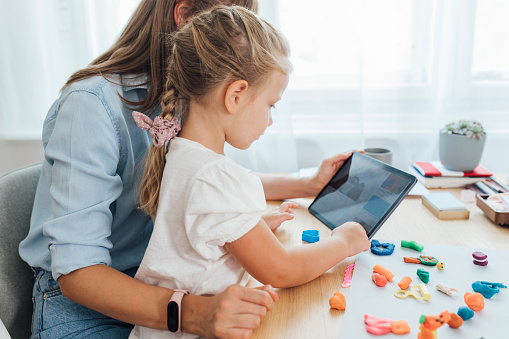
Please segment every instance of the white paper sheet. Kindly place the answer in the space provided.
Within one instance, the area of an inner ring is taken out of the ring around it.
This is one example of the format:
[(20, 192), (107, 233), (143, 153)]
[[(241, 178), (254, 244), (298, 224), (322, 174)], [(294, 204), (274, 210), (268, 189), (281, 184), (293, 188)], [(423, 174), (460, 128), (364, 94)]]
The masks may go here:
[[(463, 297), (466, 291), (473, 293), (471, 285), (476, 281), (499, 282), (509, 287), (509, 252), (461, 247), (456, 247), (421, 244), (425, 246), (422, 253), (402, 247), (397, 242), (395, 252), (389, 256), (377, 256), (368, 251), (357, 256), (340, 336), (344, 339), (355, 338), (416, 338), (419, 331), (419, 319), (421, 315), (437, 315), (445, 310), (456, 314), (460, 306), (466, 306)], [(452, 329), (446, 324), (437, 330), (437, 339), (456, 338), (502, 338), (506, 336), (506, 330), (509, 319), (509, 289), (504, 288), (490, 299), (485, 299), (485, 306), (483, 310), (474, 312), (474, 317), (464, 322), (460, 328)], [(404, 335), (398, 335), (391, 333), (381, 336), (372, 335), (365, 330), (364, 313), (385, 319), (406, 320), (411, 328), (411, 332)], [(412, 280), (411, 286), (415, 286), (422, 282), (416, 274), (418, 268), (424, 269), (430, 273), (430, 282), (425, 284), (432, 297), (428, 302), (410, 297), (403, 299), (396, 298), (393, 293), (400, 289), (397, 285), (404, 276), (410, 276)], [(377, 263), (385, 267), (395, 274), (395, 278), (384, 287), (377, 287), (371, 278), (372, 269)], [(436, 266), (405, 263), (403, 257), (416, 257), (421, 254), (430, 255), (445, 263), (445, 269), (439, 271)], [(488, 255), (488, 265), (483, 267), (473, 264), (471, 254), (475, 251), (481, 251)], [(438, 283), (442, 283), (459, 290), (451, 296), (439, 292), (434, 285)]]

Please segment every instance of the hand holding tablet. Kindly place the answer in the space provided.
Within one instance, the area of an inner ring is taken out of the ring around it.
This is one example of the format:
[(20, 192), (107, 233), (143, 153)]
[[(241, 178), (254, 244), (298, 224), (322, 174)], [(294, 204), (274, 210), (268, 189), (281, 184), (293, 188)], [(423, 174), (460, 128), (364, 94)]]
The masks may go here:
[(370, 240), (415, 184), (417, 180), (414, 176), (355, 151), (351, 157), (347, 160), (318, 195), (309, 207), (309, 212), (330, 228), (334, 229), (349, 221), (357, 222), (362, 225), (367, 233)]

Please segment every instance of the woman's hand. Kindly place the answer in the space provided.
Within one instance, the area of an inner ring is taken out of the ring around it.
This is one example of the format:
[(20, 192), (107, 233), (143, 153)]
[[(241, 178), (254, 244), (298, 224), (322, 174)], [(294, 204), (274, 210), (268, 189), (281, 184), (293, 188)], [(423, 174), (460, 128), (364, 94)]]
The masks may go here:
[(293, 219), (294, 217), (292, 209), (295, 209), (299, 207), (296, 203), (290, 202), (283, 202), (280, 206), (275, 208), (270, 212), (263, 214), (262, 218), (272, 231), (274, 231), (285, 221)]
[(337, 171), (343, 164), (352, 154), (353, 152), (357, 152), (364, 153), (364, 150), (350, 150), (333, 156), (328, 158), (324, 159), (318, 169), (317, 173), (311, 177), (309, 182), (310, 188), (311, 196), (316, 196), (331, 179)]
[[(263, 317), (269, 311), (273, 308), (275, 302), (279, 300), (279, 296), (270, 285), (266, 285), (257, 289), (253, 289), (236, 285), (231, 285), (223, 292), (208, 299), (208, 305), (203, 305), (202, 310), (208, 310), (208, 313), (204, 314), (199, 324), (201, 329), (200, 334), (208, 338), (250, 338), (253, 330), (259, 326)], [(200, 317), (196, 317), (196, 321)]]

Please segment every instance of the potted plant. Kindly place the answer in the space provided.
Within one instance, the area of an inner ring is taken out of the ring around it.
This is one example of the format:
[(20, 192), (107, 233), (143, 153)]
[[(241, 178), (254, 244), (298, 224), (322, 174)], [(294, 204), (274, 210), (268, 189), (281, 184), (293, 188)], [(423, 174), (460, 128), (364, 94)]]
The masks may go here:
[(481, 123), (474, 120), (459, 120), (459, 121), (448, 123), (440, 130), (439, 147), (439, 156), (441, 162), (447, 169), (466, 172), (473, 170), (479, 164), (482, 154), (486, 138), (486, 133)]

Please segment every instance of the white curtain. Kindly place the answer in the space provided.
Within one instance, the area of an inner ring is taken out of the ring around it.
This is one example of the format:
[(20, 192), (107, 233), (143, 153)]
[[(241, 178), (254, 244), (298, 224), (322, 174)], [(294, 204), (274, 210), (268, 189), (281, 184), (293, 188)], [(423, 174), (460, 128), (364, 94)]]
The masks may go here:
[[(489, 132), (482, 163), (493, 171), (509, 173), (509, 0), (321, 0), (318, 4), (305, 0), (259, 0), (261, 16), (281, 29), (291, 43), (294, 69), (288, 88), (274, 113), (274, 124), (248, 151), (228, 150), (228, 154), (247, 167), (258, 171), (291, 172), (299, 168), (315, 166), (325, 157), (347, 149), (375, 146), (392, 148), (395, 166), (405, 169), (414, 161), (438, 160), (438, 131), (445, 123), (462, 118), (480, 120)], [(39, 137), (44, 116), (70, 74), (86, 65), (111, 45), (139, 0), (0, 0), (0, 137), (7, 138)]]
[(0, 58), (0, 137), (7, 139), (40, 138), (43, 120), (52, 103), (57, 97), (61, 88), (72, 73), (86, 66), (109, 47), (118, 35), (138, 0), (18, 0), (14, 1), (0, 0), (0, 44), (2, 51)]

